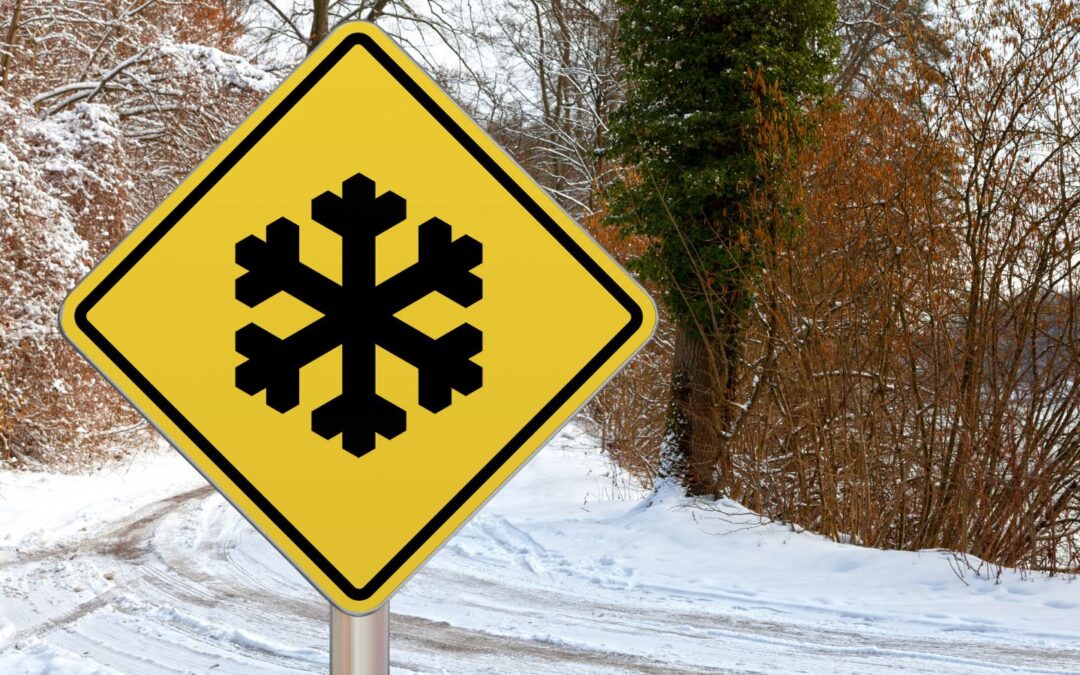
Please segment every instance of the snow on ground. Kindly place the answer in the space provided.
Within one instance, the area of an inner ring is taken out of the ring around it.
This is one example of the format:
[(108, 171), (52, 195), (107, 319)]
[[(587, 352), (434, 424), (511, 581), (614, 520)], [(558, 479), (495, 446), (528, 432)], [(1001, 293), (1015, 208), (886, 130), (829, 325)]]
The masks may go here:
[[(953, 557), (941, 552), (888, 552), (843, 545), (777, 525), (765, 525), (730, 501), (693, 509), (670, 488), (649, 495), (618, 487), (589, 437), (571, 427), (552, 442), (392, 599), (392, 661), (397, 672), (598, 673), (629, 672), (1080, 672), (1080, 581), (1005, 573), (996, 581), (957, 572)], [(253, 673), (326, 672), (327, 608), (320, 596), (174, 453), (156, 453), (90, 476), (0, 473), (0, 673)]]

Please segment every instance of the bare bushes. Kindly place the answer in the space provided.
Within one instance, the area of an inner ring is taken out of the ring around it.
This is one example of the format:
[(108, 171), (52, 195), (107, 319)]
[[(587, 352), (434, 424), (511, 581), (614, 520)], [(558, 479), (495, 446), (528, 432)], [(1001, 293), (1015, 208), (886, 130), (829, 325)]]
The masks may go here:
[(106, 107), (86, 104), (49, 120), (38, 120), (0, 103), (0, 232), (0, 257), (5, 265), (0, 280), (0, 382), (0, 418), (6, 422), (0, 430), (0, 459), (35, 463), (49, 447), (55, 459), (68, 462), (75, 459), (80, 438), (101, 437), (116, 425), (130, 425), (135, 421), (116, 407), (108, 391), (96, 385), (97, 377), (60, 338), (55, 327), (59, 299), (87, 269), (92, 250), (87, 241), (108, 241), (118, 236), (125, 218), (124, 190), (107, 168), (117, 166), (121, 149), (115, 116)]
[(0, 327), (0, 463), (76, 466), (121, 452), (145, 440), (137, 415), (59, 336), (56, 317), (61, 300), (74, 283), (193, 167), (196, 161), (273, 86), (275, 79), (238, 57), (223, 52), (235, 39), (238, 28), (223, 4), (200, 1), (183, 5), (82, 0), (61, 3), (26, 0), (0, 0), (6, 43), (0, 46)]
[(943, 547), (1007, 565), (1056, 571), (1080, 569), (1080, 197), (1080, 126), (1075, 116), (1080, 45), (1080, 14), (1073, 5), (1011, 2), (951, 15), (952, 55), (939, 68), (916, 62), (882, 77), (880, 91), (824, 116), (820, 141), (797, 170), (804, 179), (805, 231), (793, 248), (767, 241), (768, 263), (759, 283), (742, 390), (749, 404), (729, 444), (737, 477), (726, 490), (762, 513), (872, 546), (913, 549)]
[[(669, 397), (674, 334), (674, 326), (660, 307), (659, 325), (653, 338), (599, 393), (587, 406), (580, 420), (599, 441), (613, 463), (629, 473), (644, 486), (653, 484), (662, 471), (660, 449), (663, 443), (667, 425), (667, 402)], [(625, 263), (644, 251), (645, 241), (639, 237), (625, 237), (616, 228), (605, 222), (602, 213), (585, 219), (584, 224), (597, 241), (621, 263)]]

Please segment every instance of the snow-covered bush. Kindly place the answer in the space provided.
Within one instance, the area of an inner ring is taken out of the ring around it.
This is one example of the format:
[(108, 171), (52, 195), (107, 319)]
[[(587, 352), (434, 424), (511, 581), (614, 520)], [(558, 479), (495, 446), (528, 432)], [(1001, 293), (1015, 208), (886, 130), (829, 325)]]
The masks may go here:
[(94, 254), (120, 234), (125, 217), (124, 183), (119, 174), (123, 156), (123, 141), (116, 126), (117, 116), (104, 105), (82, 104), (51, 118), (39, 119), (26, 104), (16, 108), (0, 100), (0, 350), (0, 456), (28, 461), (50, 455), (52, 459), (74, 460), (78, 445), (103, 434), (116, 423), (132, 424), (96, 376), (61, 338), (56, 327), (58, 302), (88, 268)]
[(179, 182), (276, 84), (276, 77), (228, 51), (241, 30), (226, 4), (214, 2), (120, 4), (107, 0), (0, 0), (0, 16), (11, 19), (11, 39), (0, 51), (0, 462), (27, 465), (43, 462), (73, 466), (122, 452), (143, 440), (139, 418), (59, 334), (57, 319), (60, 302), (80, 277)]

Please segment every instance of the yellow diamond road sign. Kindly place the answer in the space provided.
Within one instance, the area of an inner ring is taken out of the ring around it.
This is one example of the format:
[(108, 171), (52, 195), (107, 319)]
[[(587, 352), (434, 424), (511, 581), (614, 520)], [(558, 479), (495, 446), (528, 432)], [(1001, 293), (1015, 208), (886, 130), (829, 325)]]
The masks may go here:
[(356, 23), (334, 34), (156, 210), (77, 286), (65, 303), (61, 319), (65, 334), (328, 599), (346, 612), (361, 614), (375, 610), (573, 414), (652, 334), (656, 311), (648, 295), (539, 189), (394, 43), (372, 25)]

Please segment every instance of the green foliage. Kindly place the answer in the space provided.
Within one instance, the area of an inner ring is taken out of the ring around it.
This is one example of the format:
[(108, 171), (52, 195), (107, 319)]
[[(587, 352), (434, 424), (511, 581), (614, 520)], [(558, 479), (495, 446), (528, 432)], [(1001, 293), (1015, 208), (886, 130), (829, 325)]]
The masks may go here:
[[(784, 114), (799, 118), (806, 103), (827, 95), (826, 78), (837, 57), (836, 0), (621, 0), (620, 41), (630, 91), (612, 122), (612, 153), (633, 170), (610, 190), (611, 219), (626, 232), (649, 237), (652, 246), (636, 263), (643, 275), (658, 282), (677, 321), (692, 327), (715, 326), (717, 315), (744, 311), (750, 301), (743, 282), (758, 264), (744, 211), (751, 195), (764, 179), (756, 147), (763, 105), (782, 108)], [(753, 85), (759, 74), (769, 89), (782, 91), (783, 99), (760, 95), (764, 87)]]

